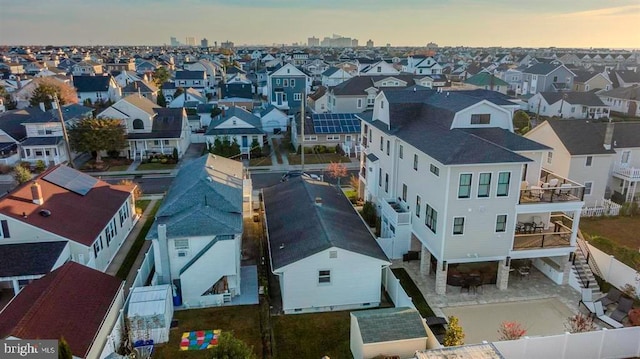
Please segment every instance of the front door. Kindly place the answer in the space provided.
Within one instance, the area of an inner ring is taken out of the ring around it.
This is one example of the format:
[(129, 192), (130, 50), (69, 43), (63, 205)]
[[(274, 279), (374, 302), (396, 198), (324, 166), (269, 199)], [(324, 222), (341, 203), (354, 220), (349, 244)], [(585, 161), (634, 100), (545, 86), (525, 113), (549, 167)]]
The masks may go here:
[(242, 146), (243, 148), (247, 148), (248, 146), (248, 136), (242, 136), (241, 143), (242, 141)]

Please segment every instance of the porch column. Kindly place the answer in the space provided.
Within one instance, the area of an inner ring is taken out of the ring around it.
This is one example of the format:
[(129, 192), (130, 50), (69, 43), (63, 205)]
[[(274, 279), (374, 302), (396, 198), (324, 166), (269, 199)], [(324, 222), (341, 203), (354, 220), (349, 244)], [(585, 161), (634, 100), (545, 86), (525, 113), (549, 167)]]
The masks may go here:
[(446, 284), (447, 280), (448, 264), (444, 261), (438, 260), (437, 264), (436, 273), (436, 283), (435, 288), (436, 294), (441, 295), (446, 295)]
[(161, 153), (164, 154), (164, 150), (163, 143), (164, 141), (163, 140), (159, 140), (161, 149)]
[(426, 276), (428, 276), (430, 272), (431, 260), (431, 254), (426, 247), (427, 246), (422, 245), (421, 251), (420, 262), (420, 271), (421, 275)]
[(12, 280), (12, 284), (14, 292), (14, 296), (18, 294), (20, 290), (18, 280), (14, 279)]
[(505, 260), (501, 260), (498, 264), (497, 277), (496, 285), (499, 290), (506, 290), (508, 287), (509, 276), (510, 270), (510, 264), (508, 265), (506, 258)]
[(569, 283), (569, 280), (572, 266), (571, 257), (570, 255), (565, 255), (560, 258), (562, 265), (563, 270), (562, 283), (560, 283), (564, 285)]
[(571, 232), (570, 243), (571, 246), (576, 246), (576, 242), (577, 234), (579, 229), (580, 215), (581, 210), (575, 210), (573, 214), (572, 228)]

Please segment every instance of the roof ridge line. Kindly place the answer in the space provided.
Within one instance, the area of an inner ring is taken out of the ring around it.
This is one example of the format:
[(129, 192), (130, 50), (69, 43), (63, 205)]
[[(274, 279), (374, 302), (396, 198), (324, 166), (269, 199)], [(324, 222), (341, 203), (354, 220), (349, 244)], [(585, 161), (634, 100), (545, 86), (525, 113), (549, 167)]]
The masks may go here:
[[(315, 202), (316, 196), (312, 196), (308, 186), (308, 182), (304, 179), (300, 179), (303, 183), (303, 187), (309, 196), (314, 210), (313, 212), (317, 217), (322, 228), (322, 234), (327, 243), (331, 246), (335, 246), (334, 244), (326, 234), (328, 226), (326, 224), (323, 217), (320, 213), (320, 207)], [(319, 196), (321, 199), (323, 197)]]

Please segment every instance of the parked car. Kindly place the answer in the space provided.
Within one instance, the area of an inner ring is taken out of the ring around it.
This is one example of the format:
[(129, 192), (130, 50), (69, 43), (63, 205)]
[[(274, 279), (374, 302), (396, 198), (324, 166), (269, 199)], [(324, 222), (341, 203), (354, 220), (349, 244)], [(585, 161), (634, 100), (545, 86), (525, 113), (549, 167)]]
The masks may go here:
[(293, 170), (295, 171), (289, 171), (282, 176), (281, 181), (282, 182), (284, 182), (292, 178), (301, 177), (309, 179), (317, 180), (321, 180), (321, 177), (317, 175), (313, 174), (309, 174), (309, 173), (298, 170)]

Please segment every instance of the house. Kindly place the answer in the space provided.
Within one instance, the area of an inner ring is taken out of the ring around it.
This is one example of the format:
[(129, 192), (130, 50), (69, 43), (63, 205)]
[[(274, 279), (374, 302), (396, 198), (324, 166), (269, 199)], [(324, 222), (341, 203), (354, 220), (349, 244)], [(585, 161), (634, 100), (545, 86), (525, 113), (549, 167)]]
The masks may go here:
[[(250, 215), (250, 206), (245, 206), (245, 199), (248, 205), (251, 194), (251, 182), (244, 179), (244, 169), (241, 162), (209, 154), (185, 164), (178, 172), (163, 202), (156, 215), (156, 219), (145, 239), (153, 241), (155, 255), (155, 269), (159, 284), (173, 284), (181, 298), (184, 307), (222, 305), (241, 295), (243, 268), (241, 264), (243, 217)], [(256, 267), (247, 267), (255, 273)]]
[(174, 81), (176, 86), (184, 88), (192, 88), (204, 94), (211, 91), (208, 90), (209, 85), (206, 71), (188, 71), (184, 70), (182, 71), (176, 71)]
[(498, 92), (506, 95), (508, 90), (509, 84), (497, 77), (489, 73), (485, 72), (481, 72), (477, 74), (470, 77), (464, 81), (464, 84), (470, 85), (476, 88)]
[(253, 84), (246, 77), (238, 76), (234, 76), (225, 83), (221, 84), (220, 88), (221, 94), (221, 98), (238, 97), (250, 99), (254, 98), (253, 97)]
[(640, 85), (640, 72), (629, 70), (613, 70), (608, 73), (610, 81), (612, 82), (613, 88), (624, 87), (630, 87), (634, 85)]
[(103, 73), (103, 69), (102, 64), (94, 62), (89, 60), (84, 60), (86, 61), (81, 61), (72, 65), (71, 70), (73, 76), (82, 76), (89, 75), (91, 76), (100, 75)]
[(413, 358), (416, 351), (426, 350), (428, 335), (425, 323), (416, 309), (405, 307), (355, 311), (350, 313), (350, 348), (354, 359), (370, 359), (393, 356), (400, 358)]
[(573, 88), (573, 81), (575, 74), (565, 66), (561, 64), (547, 63), (538, 63), (523, 70), (523, 94), (535, 94), (539, 92), (544, 92), (569, 90)]
[(206, 141), (212, 146), (217, 139), (222, 140), (227, 139), (232, 142), (237, 142), (240, 146), (241, 155), (249, 155), (256, 142), (260, 148), (266, 139), (266, 134), (262, 128), (261, 119), (257, 116), (248, 111), (238, 107), (233, 106), (225, 110), (211, 121), (205, 134)]
[(192, 88), (186, 88), (180, 95), (172, 99), (169, 103), (167, 107), (172, 108), (176, 108), (189, 107), (188, 104), (193, 102), (194, 106), (192, 107), (197, 107), (197, 104), (206, 104), (208, 101), (207, 97), (201, 93), (197, 90)]
[(510, 68), (503, 71), (499, 71), (495, 74), (503, 80), (508, 83), (508, 89), (514, 92), (514, 94), (519, 95), (522, 93), (522, 71), (517, 68)]
[(69, 345), (74, 358), (101, 358), (114, 350), (107, 347), (108, 337), (116, 323), (120, 311), (124, 304), (124, 281), (74, 262), (69, 262), (25, 287), (0, 313), (0, 338), (13, 339), (59, 339), (64, 337)]
[(304, 68), (306, 72), (310, 74), (314, 81), (321, 81), (324, 72), (330, 68), (329, 64), (321, 59), (317, 58), (310, 61), (303, 65), (303, 69)]
[(125, 97), (134, 94), (139, 94), (153, 102), (156, 103), (159, 90), (154, 83), (140, 80), (141, 81), (134, 81), (123, 87), (121, 91), (123, 97)]
[(103, 117), (121, 119), (126, 129), (129, 147), (124, 150), (127, 157), (133, 159), (141, 159), (157, 153), (171, 155), (176, 151), (179, 159), (185, 153), (190, 141), (190, 129), (186, 112), (183, 108), (162, 108), (150, 100), (138, 94), (133, 94), (122, 99), (100, 113), (97, 117)]
[(310, 110), (315, 113), (324, 113), (328, 111), (328, 98), (327, 87), (323, 86), (318, 86), (315, 92), (311, 94), (307, 97), (307, 105)]
[[(585, 186), (544, 169), (542, 161), (551, 148), (514, 134), (512, 120), (515, 107), (507, 97), (492, 91), (446, 91), (406, 89), (382, 92), (376, 97), (373, 112), (370, 116), (358, 115), (362, 120), (362, 150), (360, 178), (361, 197), (374, 203), (381, 218), (381, 238), (387, 238), (395, 247), (408, 248), (421, 247), (421, 272), (423, 276), (435, 276), (435, 292), (441, 295), (446, 293), (446, 282), (455, 283), (458, 263), (483, 263), (496, 269), (496, 276), (490, 279), (500, 289), (508, 287), (510, 259), (530, 259), (534, 266), (546, 266), (546, 260), (555, 263), (553, 272), (547, 275), (558, 284), (567, 283), (570, 269), (569, 254), (574, 252)], [(554, 228), (558, 211), (572, 216), (572, 220)], [(534, 240), (536, 249), (531, 249), (529, 240)], [(541, 243), (543, 233), (547, 241)]]
[(574, 84), (573, 91), (585, 92), (602, 89), (606, 90), (610, 90), (613, 84), (605, 74), (598, 72), (591, 72), (579, 70), (572, 70), (576, 75), (574, 80)]
[(426, 57), (422, 56), (409, 56), (407, 59), (407, 64), (403, 67), (402, 71), (418, 75), (431, 75), (442, 74), (443, 66), (438, 63), (434, 58), (430, 56)]
[(260, 120), (263, 131), (267, 133), (272, 133), (276, 134), (287, 131), (287, 127), (289, 123), (289, 117), (283, 112), (278, 109), (274, 106), (269, 106), (260, 112)]
[(356, 116), (356, 114), (348, 114), (325, 113), (321, 114), (309, 114), (305, 117), (304, 142), (302, 136), (302, 130), (299, 116), (291, 124), (291, 143), (296, 149), (300, 146), (307, 148), (312, 148), (316, 146), (325, 146), (329, 148), (335, 148), (339, 145), (344, 152), (348, 156), (354, 155), (359, 156), (361, 148), (360, 142), (361, 121)]
[(209, 82), (209, 93), (217, 86), (218, 81), (221, 81), (223, 77), (224, 69), (222, 65), (216, 61), (212, 61), (204, 59), (201, 59), (197, 61), (192, 63), (184, 63), (184, 70), (193, 71), (204, 71)]
[(299, 109), (302, 101), (306, 99), (307, 94), (309, 93), (310, 81), (310, 77), (304, 72), (291, 64), (288, 63), (277, 67), (268, 75), (266, 94), (268, 103), (288, 113), (293, 113)]
[(33, 180), (18, 187), (0, 200), (0, 221), (2, 225), (3, 243), (37, 243), (45, 241), (68, 241), (72, 260), (101, 271), (105, 270), (133, 227), (135, 219), (133, 192), (136, 186), (126, 185), (112, 185), (65, 166), (59, 165), (50, 168), (33, 178)]
[(142, 81), (143, 79), (142, 77), (138, 75), (133, 71), (121, 71), (121, 72), (114, 76), (114, 79), (118, 85), (122, 88), (126, 87), (128, 84), (137, 81)]
[(73, 76), (73, 85), (76, 89), (79, 102), (83, 102), (88, 100), (92, 103), (110, 101), (114, 102), (120, 99), (122, 95), (121, 93), (121, 89), (115, 81), (112, 76), (108, 75), (109, 76)]
[(597, 94), (604, 103), (609, 106), (611, 111), (619, 112), (619, 113), (634, 117), (640, 117), (640, 85), (635, 85), (628, 87), (620, 87), (612, 89), (608, 91), (602, 91)]
[(238, 107), (251, 112), (254, 110), (254, 103), (252, 98), (231, 97), (227, 98), (221, 99), (216, 103), (218, 107), (223, 108)]
[(640, 197), (640, 142), (640, 122), (630, 122), (610, 123), (583, 121), (569, 121), (550, 119), (541, 124), (528, 133), (526, 137), (544, 144), (554, 149), (547, 155), (543, 166), (563, 177), (571, 178), (585, 185), (584, 201), (587, 207), (602, 205), (604, 199), (615, 195), (623, 201), (630, 202)]
[(23, 125), (26, 131), (26, 138), (20, 143), (22, 160), (35, 165), (38, 161), (43, 161), (47, 166), (60, 164), (68, 162), (71, 156), (67, 151), (64, 141), (62, 126), (58, 116), (57, 111), (31, 111), (31, 116), (24, 120)]
[(26, 138), (26, 131), (23, 123), (29, 119), (33, 113), (41, 112), (40, 108), (26, 108), (19, 110), (12, 110), (0, 113), (0, 163), (7, 165), (13, 165), (21, 159), (21, 155), (18, 147), (19, 143)]
[(0, 245), (0, 296), (5, 291), (12, 290), (10, 297), (17, 295), (20, 291), (24, 287), (33, 281), (56, 269), (71, 259), (68, 242), (64, 241), (53, 241), (51, 242), (27, 243), (20, 243), (4, 244)]
[(609, 106), (605, 105), (595, 93), (591, 92), (582, 92), (568, 91), (566, 92), (540, 92), (536, 94), (528, 99), (528, 107), (529, 111), (544, 116), (552, 117), (557, 116), (563, 118), (588, 119), (609, 118)]
[(383, 61), (378, 61), (370, 63), (363, 61), (359, 63), (359, 75), (396, 75), (400, 73), (393, 65), (387, 62), (382, 60)]
[[(139, 60), (141, 61), (136, 61), (135, 70), (138, 74), (152, 73), (153, 72), (160, 66), (156, 61), (152, 60)], [(170, 70), (169, 67), (168, 70)]]
[(380, 304), (381, 269), (391, 263), (377, 244), (369, 230), (340, 189), (330, 184), (298, 177), (264, 189), (263, 193), (271, 270), (277, 276), (281, 292), (284, 314), (292, 314), (376, 307)]
[(321, 76), (321, 80), (322, 86), (328, 87), (332, 87), (337, 85), (353, 77), (350, 73), (341, 68), (335, 67), (331, 67), (324, 71)]

